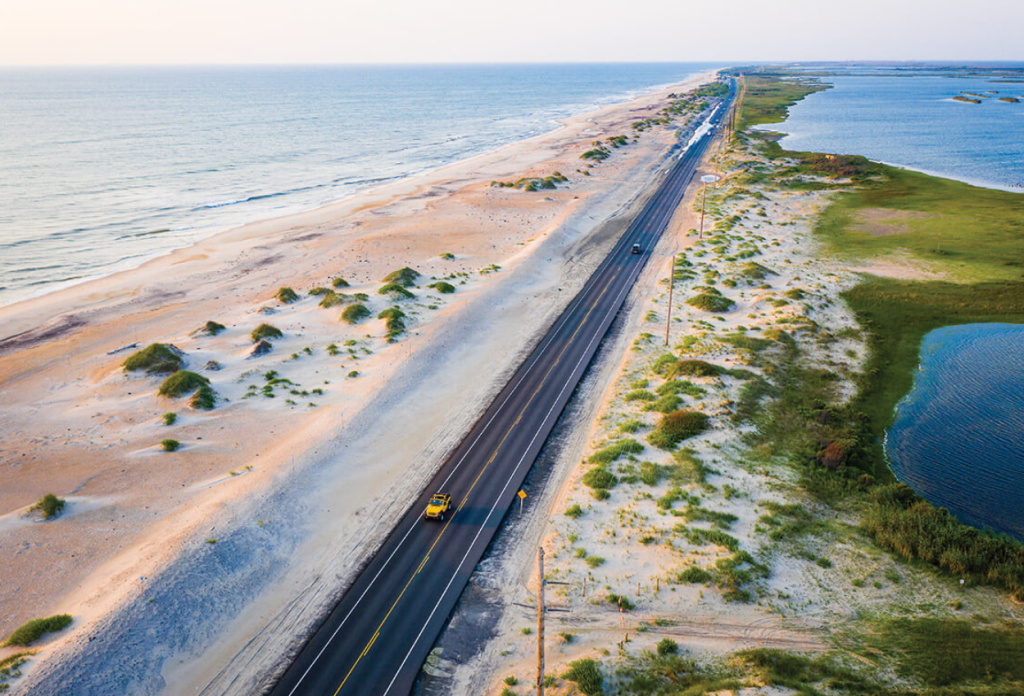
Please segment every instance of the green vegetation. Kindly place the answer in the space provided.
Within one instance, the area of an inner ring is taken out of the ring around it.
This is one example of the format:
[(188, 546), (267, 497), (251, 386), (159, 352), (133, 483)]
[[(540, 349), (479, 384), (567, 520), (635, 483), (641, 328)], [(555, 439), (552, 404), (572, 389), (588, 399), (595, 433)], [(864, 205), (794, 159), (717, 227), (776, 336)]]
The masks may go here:
[(165, 452), (173, 452), (180, 448), (180, 442), (174, 439), (165, 439), (160, 442), (162, 447)]
[(72, 624), (72, 617), (66, 613), (45, 618), (31, 620), (18, 628), (4, 641), (3, 646), (28, 646), (41, 638), (46, 634), (60, 631)]
[(173, 398), (177, 398), (187, 394), (203, 386), (209, 386), (210, 382), (207, 378), (194, 372), (185, 370), (179, 370), (165, 379), (158, 390), (158, 395)]
[(21, 667), (28, 661), (30, 657), (36, 654), (35, 651), (21, 651), (0, 659), (0, 693), (4, 693), (8, 691), (10, 687), (10, 681), (18, 678), (22, 676)]
[(345, 288), (350, 286), (348, 281), (342, 277), (336, 277), (332, 279), (331, 284), (333, 288)]
[(298, 294), (290, 287), (280, 287), (274, 297), (284, 304), (289, 304), (298, 300), (299, 298)]
[(163, 414), (162, 419), (165, 425), (170, 426), (175, 424), (177, 420), (177, 414), (173, 412), (170, 412)]
[(826, 89), (826, 85), (810, 80), (782, 80), (767, 75), (747, 74), (742, 79), (742, 95), (737, 108), (737, 130), (744, 130), (753, 125), (779, 123), (785, 120), (789, 108), (808, 95)]
[(324, 295), (332, 291), (330, 289), (322, 286), (318, 286), (309, 290), (307, 294), (311, 296), (317, 296)]
[(349, 304), (355, 300), (351, 295), (349, 295), (332, 291), (327, 291), (319, 302), (319, 306), (322, 308), (328, 309), (336, 306)]
[(589, 457), (588, 462), (592, 464), (609, 464), (626, 455), (640, 453), (645, 449), (643, 444), (633, 439), (626, 438), (595, 452)]
[(154, 343), (143, 349), (134, 353), (125, 360), (123, 367), (126, 372), (131, 371), (145, 370), (147, 374), (173, 373), (182, 367), (184, 362), (179, 351), (171, 345), (159, 343)]
[(199, 387), (192, 396), (190, 400), (191, 407), (198, 410), (210, 410), (215, 407), (217, 399), (217, 394), (210, 385), (206, 384)]
[(840, 666), (828, 657), (812, 658), (774, 649), (754, 649), (737, 654), (744, 667), (755, 674), (761, 683), (790, 689), (807, 696), (815, 696), (825, 689), (835, 693), (850, 694), (881, 695), (886, 691), (879, 691), (877, 686), (850, 670)]
[(672, 449), (681, 442), (704, 432), (708, 426), (708, 419), (705, 414), (690, 410), (680, 410), (663, 416), (656, 427), (648, 436), (648, 440), (652, 445), (664, 449)]
[(673, 380), (666, 381), (656, 389), (656, 393), (662, 396), (669, 394), (685, 394), (697, 398), (703, 397), (706, 393), (705, 389), (686, 380)]
[(676, 411), (683, 401), (681, 397), (674, 393), (670, 393), (662, 396), (655, 401), (647, 405), (644, 409), (646, 411), (651, 411), (666, 414)]
[(530, 192), (546, 189), (557, 189), (557, 184), (567, 182), (568, 178), (563, 175), (559, 172), (555, 172), (551, 175), (546, 177), (532, 177), (522, 178), (514, 182), (491, 181), (491, 186), (501, 188), (515, 188)]
[(415, 297), (415, 295), (400, 284), (393, 282), (389, 282), (378, 289), (378, 294), (383, 295), (387, 295), (396, 300), (401, 299), (410, 299)]
[(664, 375), (667, 379), (672, 380), (679, 376), (706, 377), (712, 377), (717, 376), (723, 373), (723, 369), (716, 365), (700, 360), (692, 359), (674, 361), (664, 369)]
[(981, 99), (974, 98), (961, 95), (956, 95), (951, 98), (956, 101), (973, 104), (980, 104), (982, 103)]
[(583, 658), (569, 663), (569, 670), (562, 675), (563, 679), (574, 682), (581, 693), (587, 696), (603, 696), (604, 692), (603, 685), (603, 678), (598, 663), (590, 658)]
[(57, 497), (51, 493), (47, 493), (42, 498), (29, 508), (29, 512), (38, 510), (43, 513), (44, 519), (51, 519), (59, 516), (66, 506), (66, 501)]
[(664, 638), (656, 645), (656, 653), (660, 656), (678, 653), (678, 644), (670, 638)]
[(453, 260), (456, 258), (455, 255), (449, 252), (446, 252), (439, 255), (442, 260)]
[(574, 504), (566, 510), (564, 514), (569, 517), (573, 519), (578, 519), (583, 513), (583, 511), (579, 504)]
[(206, 324), (193, 332), (193, 335), (202, 335), (215, 336), (226, 329), (224, 325), (211, 320), (206, 322)]
[(686, 300), (686, 304), (701, 310), (714, 313), (720, 313), (728, 311), (734, 307), (735, 303), (731, 300), (719, 294), (709, 293), (700, 293)]
[(455, 292), (456, 288), (452, 285), (444, 281), (439, 281), (427, 286), (434, 289), (438, 292), (444, 294), (450, 294)]
[(393, 339), (402, 334), (406, 328), (404, 321), (406, 317), (405, 313), (400, 309), (396, 307), (392, 307), (382, 311), (378, 315), (378, 319), (383, 319), (386, 323), (387, 339)]
[(409, 267), (405, 267), (392, 272), (385, 276), (382, 282), (390, 284), (393, 283), (405, 288), (415, 286), (415, 281), (420, 277), (420, 273)]
[(626, 402), (639, 401), (655, 401), (658, 397), (653, 393), (643, 389), (638, 389), (627, 393), (623, 398)]
[(370, 316), (371, 312), (366, 306), (361, 303), (357, 303), (348, 306), (343, 310), (340, 318), (347, 323), (353, 325)]
[(270, 340), (283, 337), (283, 333), (281, 330), (269, 324), (263, 323), (251, 332), (250, 336), (253, 343), (257, 343), (261, 340)]
[(591, 488), (600, 489), (606, 489), (613, 488), (618, 482), (618, 478), (612, 473), (608, 471), (601, 466), (596, 466), (586, 472), (582, 478), (583, 484)]

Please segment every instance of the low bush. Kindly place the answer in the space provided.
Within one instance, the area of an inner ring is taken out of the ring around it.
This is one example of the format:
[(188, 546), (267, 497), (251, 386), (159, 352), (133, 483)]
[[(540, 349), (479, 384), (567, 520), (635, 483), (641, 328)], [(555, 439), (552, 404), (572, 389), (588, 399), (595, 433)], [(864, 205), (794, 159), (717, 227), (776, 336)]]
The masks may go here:
[(283, 332), (279, 329), (269, 324), (263, 323), (251, 332), (250, 336), (253, 343), (257, 343), (261, 340), (269, 340), (283, 337)]
[(663, 396), (670, 394), (677, 394), (681, 393), (696, 398), (703, 397), (706, 393), (705, 389), (691, 382), (684, 380), (671, 380), (659, 386), (655, 391), (658, 395)]
[(618, 595), (610, 592), (606, 597), (607, 602), (616, 606), (623, 611), (630, 611), (636, 608), (635, 606), (627, 597)]
[(734, 307), (735, 303), (731, 300), (723, 296), (709, 293), (701, 293), (686, 300), (686, 304), (703, 311), (715, 313), (720, 313), (728, 311)]
[(455, 292), (456, 288), (449, 283), (443, 281), (439, 281), (427, 286), (434, 289), (438, 292), (444, 294), (450, 294)]
[(169, 412), (162, 415), (162, 419), (165, 425), (169, 426), (175, 424), (177, 420), (177, 413)]
[(615, 461), (621, 457), (630, 454), (634, 454), (642, 452), (644, 448), (643, 444), (633, 439), (625, 439), (617, 442), (594, 453), (589, 457), (588, 461), (593, 464), (607, 464)]
[(603, 678), (597, 662), (590, 658), (583, 658), (569, 663), (569, 670), (563, 674), (561, 678), (575, 683), (580, 692), (587, 696), (603, 696)]
[(356, 303), (348, 306), (341, 313), (341, 320), (349, 324), (355, 324), (371, 315), (370, 310), (364, 305), (360, 303)]
[(211, 320), (206, 322), (206, 324), (193, 332), (193, 335), (202, 335), (215, 336), (226, 329), (224, 325)]
[(207, 378), (194, 372), (185, 370), (179, 370), (165, 379), (158, 390), (158, 395), (173, 398), (177, 398), (186, 395), (199, 388), (205, 386), (209, 386), (210, 382)]
[(66, 613), (45, 618), (31, 620), (18, 628), (4, 641), (3, 646), (28, 646), (46, 634), (60, 631), (72, 624), (72, 617)]
[(400, 309), (396, 307), (391, 307), (384, 310), (378, 314), (378, 319), (384, 319), (388, 338), (393, 338), (403, 333), (406, 328), (404, 321), (406, 317), (405, 313)]
[(351, 296), (341, 293), (337, 293), (333, 291), (327, 291), (318, 305), (322, 308), (331, 308), (336, 306), (348, 304), (354, 300)]
[(160, 442), (162, 447), (165, 452), (173, 452), (180, 448), (180, 442), (176, 440), (172, 439), (165, 439)]
[(668, 379), (673, 380), (678, 376), (711, 377), (720, 375), (724, 371), (721, 367), (701, 360), (691, 359), (686, 360), (679, 360), (666, 367), (664, 371), (665, 375)]
[(670, 638), (665, 638), (658, 642), (656, 648), (657, 655), (663, 656), (678, 653), (678, 644)]
[(57, 497), (51, 493), (46, 494), (29, 509), (31, 511), (38, 510), (42, 512), (45, 519), (51, 519), (59, 516), (66, 506), (66, 501)]
[(217, 399), (217, 394), (210, 385), (203, 385), (198, 388), (192, 396), (190, 400), (191, 407), (198, 410), (211, 410), (215, 407)]
[(628, 402), (637, 401), (653, 401), (657, 399), (656, 395), (649, 391), (640, 389), (629, 392), (624, 396), (624, 400)]
[(402, 285), (394, 282), (391, 282), (384, 285), (378, 290), (378, 294), (383, 295), (387, 295), (394, 299), (410, 299), (416, 296)]
[(654, 486), (658, 484), (664, 475), (664, 468), (656, 463), (647, 461), (641, 463), (639, 477), (642, 482), (650, 486)]
[(564, 513), (567, 516), (573, 519), (577, 519), (583, 515), (583, 511), (579, 504), (574, 504), (567, 509)]
[(707, 571), (697, 566), (690, 566), (690, 567), (678, 573), (676, 577), (679, 582), (698, 584), (703, 584), (709, 582), (712, 578), (711, 574)]
[(311, 296), (317, 296), (324, 295), (332, 291), (325, 287), (321, 286), (317, 286), (309, 290), (308, 293)]
[(648, 436), (648, 440), (652, 445), (664, 449), (672, 449), (681, 442), (704, 432), (708, 426), (708, 417), (704, 414), (696, 411), (686, 410), (681, 410), (663, 416), (656, 427)]
[(343, 288), (351, 286), (348, 281), (342, 277), (334, 277), (331, 282), (332, 287), (337, 288)]
[(281, 287), (275, 294), (275, 298), (281, 302), (287, 304), (293, 303), (299, 299), (298, 295), (291, 287)]
[(682, 402), (682, 398), (675, 394), (666, 394), (655, 401), (647, 405), (643, 410), (650, 411), (666, 414), (676, 411)]
[(586, 472), (582, 478), (583, 484), (591, 488), (600, 489), (608, 489), (613, 487), (618, 483), (618, 479), (614, 474), (599, 466), (593, 468)]
[(455, 255), (449, 252), (446, 252), (439, 255), (439, 257), (443, 260), (453, 260), (456, 258)]
[(133, 371), (144, 370), (148, 374), (172, 373), (180, 369), (184, 362), (178, 349), (168, 344), (154, 343), (143, 349), (134, 353), (125, 360), (123, 367), (125, 371)]
[(413, 269), (408, 267), (404, 267), (392, 272), (383, 278), (382, 282), (389, 284), (395, 284), (405, 288), (413, 286), (421, 274)]

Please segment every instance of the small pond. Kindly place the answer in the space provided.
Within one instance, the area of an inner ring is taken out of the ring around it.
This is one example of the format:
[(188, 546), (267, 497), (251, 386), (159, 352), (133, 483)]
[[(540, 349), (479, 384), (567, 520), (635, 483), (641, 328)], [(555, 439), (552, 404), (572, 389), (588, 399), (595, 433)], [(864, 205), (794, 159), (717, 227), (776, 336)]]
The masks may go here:
[(920, 367), (909, 395), (898, 405), (895, 419), (886, 436), (885, 447), (889, 464), (898, 479), (908, 484), (934, 505), (946, 508), (962, 522), (1007, 534), (1024, 542), (1024, 326), (1001, 324), (974, 324), (941, 328), (927, 334), (922, 342)]

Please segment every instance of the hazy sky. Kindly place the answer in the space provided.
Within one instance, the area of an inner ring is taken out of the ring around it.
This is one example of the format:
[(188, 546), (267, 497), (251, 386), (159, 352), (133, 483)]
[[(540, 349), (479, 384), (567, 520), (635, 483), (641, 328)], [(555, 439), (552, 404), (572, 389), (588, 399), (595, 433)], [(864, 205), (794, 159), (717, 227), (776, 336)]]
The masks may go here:
[(1024, 0), (741, 0), (697, 2), (688, 0), (165, 0), (0, 0), (0, 64), (298, 63), (425, 62), (696, 61), (890, 59), (947, 60), (1024, 60)]

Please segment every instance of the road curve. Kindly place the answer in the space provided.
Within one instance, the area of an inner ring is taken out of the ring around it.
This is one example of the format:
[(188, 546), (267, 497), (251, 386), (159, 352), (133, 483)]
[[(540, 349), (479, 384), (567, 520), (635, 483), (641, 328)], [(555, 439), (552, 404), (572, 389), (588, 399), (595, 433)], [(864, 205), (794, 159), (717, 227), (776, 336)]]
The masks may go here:
[[(423, 663), (551, 431), (684, 194), (711, 139), (707, 133), (679, 156), (660, 186), (605, 259), (415, 502), (274, 687), (272, 696), (408, 695)], [(428, 498), (436, 491), (451, 493), (455, 508), (442, 523), (422, 519)], [(716, 125), (727, 109), (731, 95), (711, 118)], [(641, 244), (642, 254), (630, 254), (633, 243)]]

